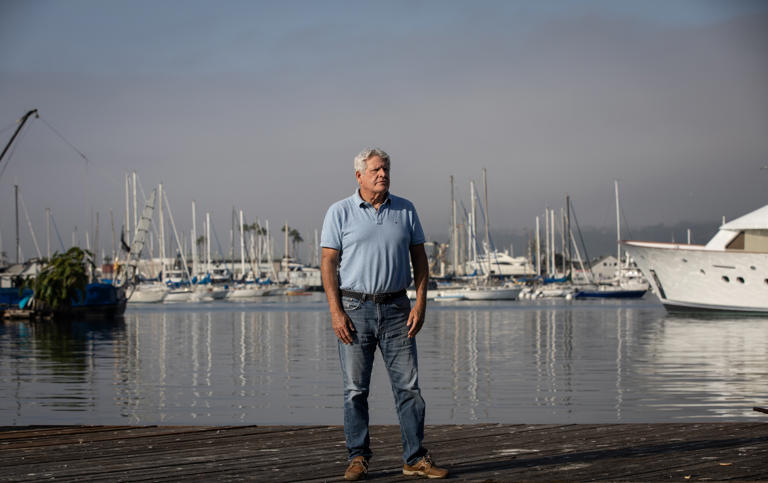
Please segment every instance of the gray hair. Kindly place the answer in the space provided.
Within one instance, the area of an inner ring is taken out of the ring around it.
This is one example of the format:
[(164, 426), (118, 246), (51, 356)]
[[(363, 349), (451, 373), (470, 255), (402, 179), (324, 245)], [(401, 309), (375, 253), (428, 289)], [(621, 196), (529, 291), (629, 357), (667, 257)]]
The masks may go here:
[(388, 169), (390, 165), (390, 158), (388, 154), (384, 151), (378, 148), (368, 148), (359, 153), (354, 159), (354, 163), (355, 171), (363, 174), (367, 166), (367, 161), (372, 157), (377, 156), (381, 158), (386, 164)]

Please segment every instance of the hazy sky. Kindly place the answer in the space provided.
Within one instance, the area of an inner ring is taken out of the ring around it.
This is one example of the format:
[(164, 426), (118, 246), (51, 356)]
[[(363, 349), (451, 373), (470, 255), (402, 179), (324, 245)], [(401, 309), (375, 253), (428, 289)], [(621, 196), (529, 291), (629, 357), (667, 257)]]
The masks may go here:
[[(286, 221), (310, 241), (329, 204), (354, 192), (353, 156), (366, 146), (380, 146), (392, 155), (392, 191), (415, 202), (429, 237), (447, 242), (450, 211), (449, 175), (455, 176), (458, 197), (468, 206), (470, 179), (480, 184), (482, 167), (487, 167), (491, 225), (495, 230), (531, 230), (546, 206), (560, 208), (569, 193), (583, 225), (614, 226), (613, 179), (620, 179), (622, 211), (631, 226), (733, 218), (768, 203), (768, 119), (768, 1), (695, 0), (451, 1), (206, 1), (0, 0), (0, 142), (4, 147), (22, 114), (37, 107), (42, 117), (27, 125), (10, 156), (0, 162), (0, 231), (4, 251), (14, 260), (13, 185), (17, 183), (44, 252), (45, 207), (53, 208), (55, 224), (68, 245), (76, 225), (82, 242), (98, 211), (103, 244), (111, 244), (108, 210), (113, 209), (118, 230), (124, 219), (124, 173), (136, 170), (145, 191), (163, 181), (179, 231), (190, 233), (192, 199), (197, 202), (200, 227), (205, 211), (211, 211), (221, 244), (228, 244), (232, 206), (244, 209), (248, 221), (269, 219), (273, 226)], [(24, 256), (34, 255), (26, 220), (22, 217)]]

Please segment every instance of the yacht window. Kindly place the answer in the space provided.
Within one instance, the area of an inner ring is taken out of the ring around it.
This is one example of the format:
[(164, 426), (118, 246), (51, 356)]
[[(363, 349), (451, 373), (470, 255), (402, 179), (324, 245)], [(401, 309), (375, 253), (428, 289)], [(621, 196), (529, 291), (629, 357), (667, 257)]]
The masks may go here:
[(682, 261), (683, 263), (687, 263), (689, 261), (685, 258), (683, 258)]
[(742, 284), (746, 283), (745, 282), (744, 278), (742, 277), (737, 277), (737, 281)]
[(705, 270), (704, 269), (700, 269), (700, 273), (702, 274), (706, 274)]
[(722, 280), (725, 282), (730, 282), (730, 280), (728, 276), (722, 276)]
[(744, 250), (745, 235), (744, 232), (740, 232), (726, 247), (727, 249), (736, 250)]

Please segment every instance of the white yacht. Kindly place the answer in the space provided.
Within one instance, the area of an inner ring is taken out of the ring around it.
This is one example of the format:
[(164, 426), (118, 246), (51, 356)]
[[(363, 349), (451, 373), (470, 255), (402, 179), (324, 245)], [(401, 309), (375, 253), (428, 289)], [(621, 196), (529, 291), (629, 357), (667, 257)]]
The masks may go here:
[(705, 245), (628, 241), (623, 242), (625, 249), (631, 254), (665, 307), (670, 311), (687, 310), (701, 311), (706, 310), (747, 312), (768, 314), (768, 205), (722, 225), (716, 235)]
[(511, 256), (507, 251), (497, 251), (493, 250), (488, 254), (478, 254), (477, 261), (470, 261), (466, 262), (465, 270), (468, 274), (473, 272), (482, 273), (488, 271), (490, 276), (525, 277), (531, 277), (536, 275), (535, 268), (526, 257), (519, 256), (515, 257)]

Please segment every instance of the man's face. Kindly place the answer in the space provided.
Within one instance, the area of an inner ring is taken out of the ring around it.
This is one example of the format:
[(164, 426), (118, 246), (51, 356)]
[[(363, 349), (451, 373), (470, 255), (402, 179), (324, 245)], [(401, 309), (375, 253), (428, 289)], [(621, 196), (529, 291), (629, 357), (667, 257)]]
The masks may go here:
[(364, 173), (356, 172), (356, 176), (361, 190), (378, 194), (385, 193), (389, 190), (390, 179), (389, 176), (389, 168), (386, 162), (379, 157), (374, 155), (367, 160), (366, 167)]

